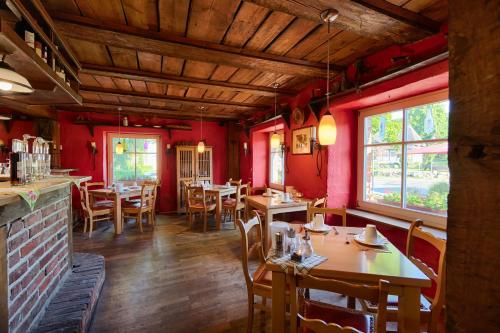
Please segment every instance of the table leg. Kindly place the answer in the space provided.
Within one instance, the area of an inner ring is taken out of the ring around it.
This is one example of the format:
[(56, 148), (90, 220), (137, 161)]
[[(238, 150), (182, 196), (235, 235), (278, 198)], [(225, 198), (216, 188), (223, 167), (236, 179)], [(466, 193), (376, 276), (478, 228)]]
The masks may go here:
[(399, 310), (398, 313), (398, 325), (402, 325), (402, 328), (398, 327), (398, 331), (402, 332), (415, 333), (420, 332), (420, 288), (407, 286), (402, 288), (402, 296), (399, 296), (398, 305)]
[(115, 193), (114, 196), (114, 202), (115, 212), (114, 216), (115, 230), (115, 234), (119, 235), (120, 234), (122, 233), (123, 223), (122, 225), (121, 206), (121, 199), (119, 193)]
[(271, 210), (266, 210), (265, 213), (265, 220), (263, 228), (264, 240), (264, 250), (266, 254), (271, 246), (272, 240), (271, 236), (272, 237), (271, 233), (270, 224), (273, 220), (273, 214)]
[(272, 274), (272, 333), (285, 333), (285, 324), (286, 302), (285, 292), (286, 284), (286, 276), (284, 272), (277, 271), (273, 271)]
[(216, 228), (217, 230), (221, 230), (221, 216), (222, 198), (220, 192), (217, 192), (216, 197)]

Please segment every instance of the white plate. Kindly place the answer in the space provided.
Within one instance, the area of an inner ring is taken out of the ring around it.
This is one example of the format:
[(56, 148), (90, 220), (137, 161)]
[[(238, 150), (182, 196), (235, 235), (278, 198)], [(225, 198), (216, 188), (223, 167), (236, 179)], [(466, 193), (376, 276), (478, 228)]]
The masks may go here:
[(354, 240), (355, 240), (361, 244), (365, 245), (374, 246), (384, 246), (387, 242), (387, 240), (379, 235), (378, 235), (376, 240), (374, 241), (376, 242), (370, 242), (366, 240), (365, 239), (365, 235), (366, 234), (362, 233), (354, 236)]
[(273, 194), (269, 194), (263, 193), (262, 196), (265, 197), (272, 197), (275, 195)]
[(311, 231), (316, 232), (328, 232), (332, 230), (332, 227), (325, 224), (320, 228), (315, 228), (313, 225), (313, 223), (308, 223), (304, 225), (305, 228)]

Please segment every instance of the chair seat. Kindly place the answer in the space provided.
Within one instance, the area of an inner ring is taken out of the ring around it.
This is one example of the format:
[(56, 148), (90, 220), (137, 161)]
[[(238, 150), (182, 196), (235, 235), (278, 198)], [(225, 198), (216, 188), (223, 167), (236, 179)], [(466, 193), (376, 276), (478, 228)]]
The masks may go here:
[(94, 212), (101, 212), (107, 210), (112, 210), (113, 208), (112, 206), (104, 205), (95, 205), (90, 209)]
[[(204, 205), (201, 203), (197, 203), (195, 204), (191, 204), (189, 207), (189, 209), (203, 210), (204, 209)], [(210, 211), (215, 209), (216, 208), (216, 204), (207, 204), (206, 207), (207, 211)]]
[(264, 265), (260, 265), (254, 273), (253, 276), (254, 283), (270, 286), (272, 286), (272, 271), (267, 270)]
[(236, 199), (234, 198), (229, 198), (225, 200), (224, 199), (223, 204), (224, 206), (229, 205), (227, 206), (231, 205), (235, 205), (236, 203)]
[[(327, 323), (334, 323), (343, 327), (345, 326), (349, 326), (366, 333), (371, 333), (375, 332), (375, 322), (373, 316), (360, 311), (341, 307), (316, 301), (313, 300), (303, 299), (304, 317), (308, 319), (317, 319), (325, 321)], [(308, 329), (304, 332), (310, 332)]]
[(98, 201), (94, 201), (94, 206), (112, 206), (114, 205), (114, 201), (110, 200), (100, 200)]
[[(394, 295), (390, 295), (388, 296), (387, 307), (388, 311), (397, 311), (398, 305), (398, 296)], [(430, 311), (431, 309), (431, 304), (429, 300), (422, 295), (420, 297), (420, 307), (421, 311)], [(377, 311), (378, 304), (370, 302), (366, 302), (367, 306), (367, 308), (371, 311)]]

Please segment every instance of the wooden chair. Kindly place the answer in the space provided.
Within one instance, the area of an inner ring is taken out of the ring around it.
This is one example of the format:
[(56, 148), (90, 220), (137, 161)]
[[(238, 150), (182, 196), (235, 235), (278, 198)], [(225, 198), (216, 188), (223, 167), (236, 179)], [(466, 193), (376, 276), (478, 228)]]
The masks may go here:
[[(361, 285), (335, 280), (317, 278), (312, 276), (305, 276), (295, 272), (290, 279), (290, 300), (291, 308), (290, 333), (296, 333), (298, 328), (308, 332), (311, 331), (319, 333), (373, 332), (372, 328), (376, 326), (376, 333), (386, 332), (386, 309), (388, 294), (392, 292), (399, 292), (398, 287), (391, 287), (387, 281), (380, 280), (378, 286), (373, 286)], [(373, 321), (375, 320), (373, 315), (363, 312), (298, 297), (297, 288), (307, 288), (320, 290), (343, 294), (358, 298), (379, 303), (379, 310), (376, 317), (376, 325)], [(298, 309), (302, 309), (302, 314)]]
[[(156, 206), (157, 192), (159, 184), (160, 183), (156, 180), (146, 180), (142, 182), (142, 185), (150, 185), (154, 186), (153, 195), (153, 209), (152, 213), (153, 225), (156, 225), (156, 214), (155, 210)], [(127, 200), (128, 203), (140, 203), (141, 199), (140, 196), (139, 198), (135, 198)]]
[(313, 221), (312, 220), (316, 214), (322, 214), (325, 218), (327, 214), (328, 215), (336, 215), (341, 217), (342, 219), (342, 226), (346, 228), (346, 210), (345, 206), (341, 208), (333, 208), (315, 207), (311, 205), (309, 205), (307, 209), (307, 222)]
[[(90, 194), (90, 202), (92, 206), (105, 205), (113, 205), (115, 201), (102, 198), (100, 198), (96, 200), (96, 198)], [(97, 189), (101, 189), (105, 187), (105, 182), (103, 181), (99, 181), (95, 182), (86, 182), (82, 185), (88, 189), (86, 190)]]
[(243, 184), (242, 183), (242, 179), (237, 180), (233, 180), (231, 177), (228, 182), (229, 182), (231, 186), (235, 186)]
[(135, 218), (141, 232), (143, 232), (142, 221), (142, 217), (145, 212), (148, 216), (148, 224), (153, 225), (154, 205), (154, 193), (156, 185), (150, 185), (144, 184), (142, 185), (140, 202), (133, 202), (125, 203), (122, 208), (122, 223), (126, 217), (130, 217)]
[(113, 205), (107, 204), (94, 205), (89, 194), (87, 186), (80, 186), (80, 198), (81, 206), (83, 211), (84, 219), (84, 233), (87, 232), (87, 225), (89, 222), (89, 238), (91, 238), (93, 229), (94, 222), (112, 219), (114, 211)]
[[(311, 207), (315, 207), (326, 208), (327, 202), (327, 196), (326, 196), (322, 198), (316, 198), (307, 204), (308, 208)], [(301, 220), (294, 220), (289, 223), (293, 224), (303, 224), (311, 222), (311, 219), (309, 219), (309, 214), (306, 214), (306, 220), (305, 222)], [(326, 217), (325, 214), (322, 214), (324, 218)]]
[[(446, 241), (438, 238), (431, 234), (422, 230), (423, 221), (418, 219), (412, 223), (408, 232), (406, 251), (406, 256), (428, 277), (436, 284), (436, 290), (433, 298), (421, 295), (421, 309), (420, 314), (421, 322), (425, 325), (428, 332), (435, 333), (439, 331), (439, 321), (444, 308), (445, 300), (445, 274), (446, 252)], [(423, 240), (436, 249), (439, 253), (438, 269), (437, 273), (419, 258), (415, 257), (414, 244), (416, 239)], [(388, 306), (388, 321), (397, 321), (398, 303), (398, 299), (394, 296), (390, 296)], [(373, 312), (377, 310), (376, 304), (367, 302), (362, 302), (363, 307), (369, 311)]]
[[(262, 311), (271, 311), (271, 308), (266, 306), (267, 298), (272, 298), (272, 273), (265, 268), (265, 259), (264, 255), (261, 221), (258, 214), (254, 211), (254, 216), (246, 223), (239, 219), (236, 223), (241, 233), (242, 261), (243, 272), (246, 283), (248, 298), (248, 307), (247, 332), (252, 332), (254, 309), (259, 309)], [(249, 264), (249, 259), (254, 253), (256, 251), (259, 259), (259, 265), (253, 274), (250, 273)], [(255, 229), (254, 243), (250, 246), (250, 239), (249, 235)], [(255, 296), (261, 296), (261, 304), (255, 304)]]
[(206, 194), (204, 187), (200, 186), (190, 186), (186, 187), (187, 195), (186, 207), (189, 219), (189, 225), (191, 229), (193, 222), (193, 214), (200, 213), (203, 217), (203, 222), (204, 224), (203, 231), (206, 232), (207, 228), (208, 212), (215, 212), (216, 204)]
[(246, 188), (246, 185), (236, 185), (237, 189), (234, 198), (230, 197), (223, 201), (222, 208), (224, 212), (224, 222), (228, 213), (233, 220), (233, 223), (236, 230), (236, 221), (238, 217), (239, 213), (245, 209), (245, 204), (243, 201), (244, 196), (247, 196), (241, 192)]

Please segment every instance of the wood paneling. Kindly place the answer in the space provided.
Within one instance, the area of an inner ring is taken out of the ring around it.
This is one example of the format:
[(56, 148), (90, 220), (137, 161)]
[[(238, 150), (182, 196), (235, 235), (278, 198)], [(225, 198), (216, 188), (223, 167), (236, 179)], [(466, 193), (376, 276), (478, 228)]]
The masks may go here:
[(259, 51), (263, 50), (293, 21), (294, 16), (279, 12), (273, 12), (266, 20), (261, 26), (252, 38), (250, 39), (245, 47), (250, 50)]
[(300, 41), (316, 27), (319, 25), (315, 22), (302, 19), (297, 19), (292, 22), (282, 34), (266, 49), (266, 52), (279, 55), (284, 55)]
[(160, 30), (169, 32), (175, 34), (184, 36), (186, 31), (190, 0), (159, 0), (158, 3), (160, 22)]
[(155, 0), (122, 0), (123, 11), (126, 18), (127, 24), (140, 28), (154, 30), (158, 30), (158, 25), (156, 5), (157, 1)]
[(136, 69), (138, 68), (137, 52), (134, 50), (109, 46), (108, 47), (109, 53), (113, 62), (114, 66), (125, 68)]
[(254, 35), (256, 31), (268, 14), (269, 10), (263, 7), (247, 2), (243, 2), (235, 18), (225, 36), (223, 44), (238, 47), (243, 47), (248, 40)]

